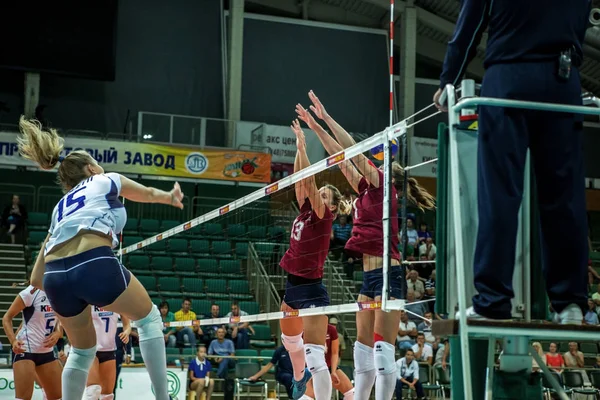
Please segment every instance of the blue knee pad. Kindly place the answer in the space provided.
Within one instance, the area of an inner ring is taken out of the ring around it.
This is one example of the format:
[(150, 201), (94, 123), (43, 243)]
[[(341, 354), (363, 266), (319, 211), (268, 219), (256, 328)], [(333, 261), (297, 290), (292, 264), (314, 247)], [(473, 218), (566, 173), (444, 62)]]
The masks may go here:
[(137, 328), (139, 334), (139, 338), (140, 342), (143, 341), (158, 338), (164, 338), (163, 329), (163, 323), (160, 314), (156, 305), (153, 305), (151, 310), (149, 314), (145, 317), (139, 320), (135, 321), (135, 325)]
[(93, 363), (96, 356), (96, 346), (88, 349), (81, 349), (73, 347), (71, 349), (65, 365), (65, 369), (74, 369), (82, 371), (88, 373)]

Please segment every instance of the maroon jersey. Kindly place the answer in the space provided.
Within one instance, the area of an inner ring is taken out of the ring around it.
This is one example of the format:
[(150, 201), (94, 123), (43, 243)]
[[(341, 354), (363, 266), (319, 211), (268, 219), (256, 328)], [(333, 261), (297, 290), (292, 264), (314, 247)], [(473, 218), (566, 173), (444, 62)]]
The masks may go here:
[(326, 341), (325, 347), (326, 347), (325, 359), (328, 367), (331, 368), (331, 350), (330, 352), (332, 342), (338, 339), (338, 333), (336, 328), (334, 325), (328, 324), (327, 328)]
[[(353, 204), (353, 224), (352, 235), (345, 245), (345, 249), (353, 253), (366, 254), (372, 256), (383, 257), (383, 225), (382, 221), (383, 211), (383, 199), (384, 187), (383, 172), (378, 170), (380, 184), (378, 188), (371, 186), (363, 176), (358, 184), (359, 194)], [(400, 261), (400, 254), (398, 248), (399, 244), (398, 235), (397, 201), (393, 200), (391, 207), (391, 246), (390, 250), (392, 258)], [(397, 192), (394, 186), (392, 188), (391, 195), (393, 199), (397, 199)]]
[(329, 250), (330, 238), (334, 216), (326, 206), (323, 218), (319, 218), (312, 208), (309, 198), (307, 198), (302, 206), (300, 215), (295, 219), (291, 229), (290, 246), (281, 260), (279, 265), (290, 274), (311, 279), (318, 279), (323, 277), (323, 267)]

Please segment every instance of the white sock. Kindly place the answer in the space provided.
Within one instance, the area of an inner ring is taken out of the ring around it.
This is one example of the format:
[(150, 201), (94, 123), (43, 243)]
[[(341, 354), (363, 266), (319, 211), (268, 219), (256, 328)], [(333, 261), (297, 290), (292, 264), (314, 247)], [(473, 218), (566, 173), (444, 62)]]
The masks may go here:
[(377, 377), (375, 385), (375, 400), (391, 400), (394, 394), (397, 377), (395, 359), (395, 346), (389, 343), (382, 341), (375, 342), (374, 351), (374, 361), (377, 371)]
[(100, 400), (110, 400), (114, 399), (114, 394), (103, 394), (100, 396)]
[[(163, 338), (155, 338), (147, 340), (140, 341), (140, 350), (147, 370), (156, 394), (156, 400), (169, 400), (168, 389), (166, 360), (165, 343)], [(159, 393), (163, 394), (167, 397), (162, 397)]]
[(354, 346), (355, 385), (355, 400), (369, 400), (372, 388), (375, 382), (376, 374), (373, 355), (373, 348), (357, 341)]
[(352, 389), (343, 394), (344, 395), (343, 400), (354, 400), (354, 389)]
[(64, 400), (81, 400), (84, 394), (89, 370), (95, 358), (96, 352), (96, 345), (94, 347), (87, 349), (72, 348), (62, 373), (62, 395)]
[(101, 386), (99, 385), (91, 385), (86, 387), (84, 395), (84, 400), (96, 400), (100, 399), (101, 391)]

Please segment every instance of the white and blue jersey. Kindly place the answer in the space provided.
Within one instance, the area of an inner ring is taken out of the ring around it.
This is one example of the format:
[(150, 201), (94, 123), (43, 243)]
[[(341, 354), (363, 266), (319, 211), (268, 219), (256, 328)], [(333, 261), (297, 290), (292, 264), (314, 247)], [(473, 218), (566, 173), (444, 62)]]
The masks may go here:
[(85, 230), (103, 233), (112, 237), (112, 248), (119, 244), (118, 235), (122, 231), (127, 219), (126, 211), (119, 198), (121, 190), (121, 175), (114, 173), (105, 173), (107, 174), (94, 175), (81, 182), (63, 196), (53, 210), (51, 225), (49, 230), (50, 236), (45, 248), (45, 255), (54, 247), (69, 240), (76, 236), (80, 231)]
[(116, 341), (115, 339), (120, 315), (97, 306), (92, 306), (92, 319), (96, 334), (97, 351), (116, 351)]
[(23, 325), (16, 338), (24, 343), (24, 348), (26, 353), (46, 353), (54, 351), (52, 347), (44, 347), (43, 342), (54, 330), (57, 318), (45, 292), (37, 289), (30, 285), (25, 289), (18, 293), (26, 307), (23, 310)]

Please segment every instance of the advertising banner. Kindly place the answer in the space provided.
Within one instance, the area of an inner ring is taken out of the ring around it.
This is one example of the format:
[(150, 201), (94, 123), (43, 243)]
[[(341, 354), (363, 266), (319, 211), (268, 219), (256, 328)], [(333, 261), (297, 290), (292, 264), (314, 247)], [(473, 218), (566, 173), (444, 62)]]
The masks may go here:
[[(433, 139), (418, 137), (412, 137), (411, 142), (410, 164), (415, 165), (437, 158), (437, 152), (438, 148), (437, 139)], [(437, 178), (437, 163), (431, 163), (414, 169), (410, 171), (410, 175), (421, 177), (430, 177)]]
[[(271, 154), (242, 151), (192, 148), (146, 143), (124, 142), (77, 138), (65, 138), (65, 148), (63, 156), (74, 150), (84, 150), (93, 156), (103, 167), (108, 172), (115, 172), (132, 174), (170, 176), (175, 177), (269, 183), (271, 179)], [(17, 133), (0, 132), (0, 164), (16, 166), (35, 166), (35, 164), (19, 156), (17, 149)]]

